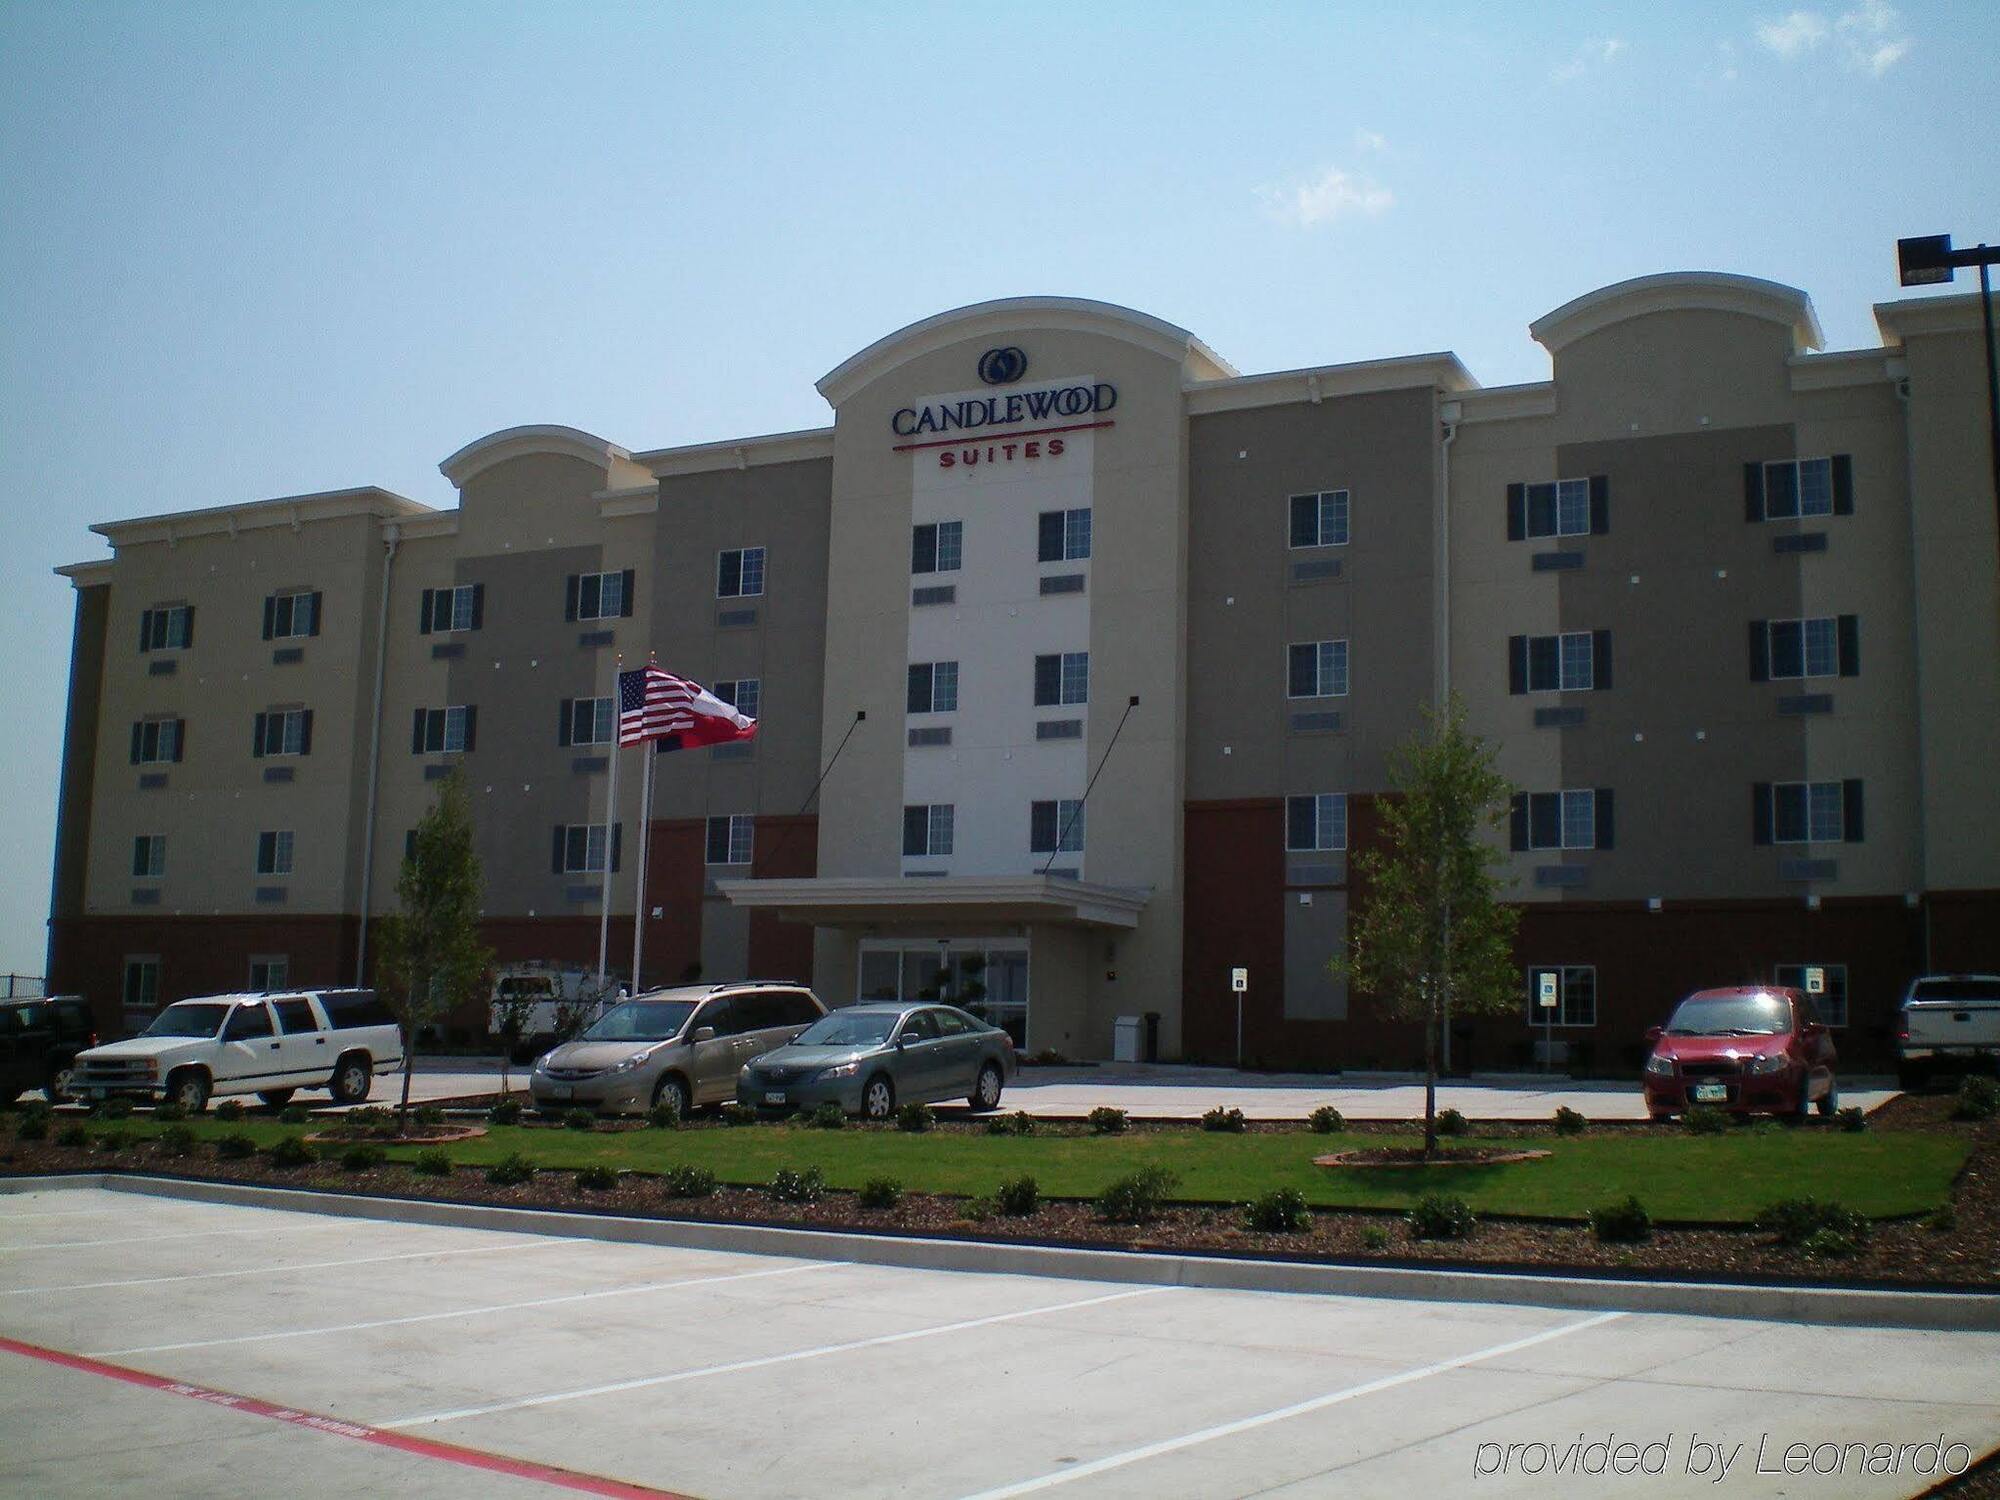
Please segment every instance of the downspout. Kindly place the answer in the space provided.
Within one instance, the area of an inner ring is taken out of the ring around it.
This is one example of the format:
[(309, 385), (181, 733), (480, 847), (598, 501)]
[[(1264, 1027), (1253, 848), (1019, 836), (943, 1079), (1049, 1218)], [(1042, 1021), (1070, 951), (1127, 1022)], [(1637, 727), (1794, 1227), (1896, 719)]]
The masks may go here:
[(1916, 711), (1914, 721), (1918, 816), (1914, 826), (1917, 882), (1916, 898), (1920, 915), (1924, 973), (1932, 971), (1931, 913), (1928, 895), (1927, 823), (1929, 789), (1924, 718), (1923, 631), (1919, 614), (1922, 607), (1918, 554), (1917, 484), (1911, 429), (1911, 384), (1905, 359), (1902, 372), (1895, 375), (1892, 363), (1892, 387), (1902, 408), (1906, 495), (1909, 523), (1911, 594), (1911, 640)]
[(377, 650), (374, 675), (371, 732), (363, 838), (363, 856), (360, 885), (359, 926), (354, 983), (359, 988), (364, 982), (372, 886), (372, 868), (378, 789), (383, 697), (391, 574), (399, 540), (399, 528), (393, 521), (384, 526), (383, 538), (385, 546), (377, 621)]
[[(1440, 404), (1441, 435), (1438, 472), (1439, 559), (1433, 624), (1438, 636), (1436, 706), (1441, 713), (1450, 700), (1451, 639), (1450, 583), (1451, 573), (1450, 532), (1450, 453), (1463, 407), (1454, 400)], [(1441, 1071), (1448, 1075), (1451, 1067), (1450, 995), (1448, 984), (1443, 1001), (1440, 1043)], [(1447, 944), (1450, 925), (1447, 917)]]

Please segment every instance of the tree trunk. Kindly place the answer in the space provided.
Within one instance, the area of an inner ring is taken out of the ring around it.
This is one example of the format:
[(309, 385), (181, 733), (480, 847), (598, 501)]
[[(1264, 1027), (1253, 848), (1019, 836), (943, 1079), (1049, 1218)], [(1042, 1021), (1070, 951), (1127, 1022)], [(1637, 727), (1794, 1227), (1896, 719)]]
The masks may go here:
[(1438, 1036), (1440, 1024), (1437, 1013), (1437, 1004), (1434, 1000), (1426, 1020), (1425, 1035), (1425, 1130), (1424, 1153), (1426, 1161), (1437, 1156), (1438, 1144), (1436, 1120), (1436, 1094), (1438, 1059)]

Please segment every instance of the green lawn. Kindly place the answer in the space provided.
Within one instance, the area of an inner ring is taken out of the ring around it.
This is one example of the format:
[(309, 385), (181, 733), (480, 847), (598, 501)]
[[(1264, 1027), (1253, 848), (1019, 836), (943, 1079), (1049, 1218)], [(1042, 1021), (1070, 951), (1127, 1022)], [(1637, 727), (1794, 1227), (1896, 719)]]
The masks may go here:
[[(706, 1166), (724, 1183), (762, 1186), (781, 1167), (819, 1166), (831, 1188), (855, 1189), (873, 1177), (895, 1177), (907, 1190), (973, 1196), (989, 1195), (1009, 1178), (1032, 1174), (1046, 1197), (1090, 1198), (1118, 1177), (1155, 1165), (1177, 1174), (1176, 1200), (1240, 1203), (1276, 1187), (1297, 1187), (1318, 1207), (1402, 1209), (1424, 1192), (1451, 1192), (1488, 1214), (1580, 1219), (1592, 1208), (1635, 1193), (1657, 1220), (1739, 1224), (1776, 1199), (1812, 1195), (1879, 1217), (1921, 1213), (1944, 1203), (1970, 1143), (1949, 1135), (1793, 1129), (1696, 1137), (1663, 1130), (1619, 1132), (1580, 1138), (1540, 1137), (1520, 1143), (1553, 1152), (1547, 1159), (1499, 1166), (1343, 1171), (1315, 1167), (1311, 1158), (1331, 1151), (1390, 1142), (1390, 1137), (1297, 1133), (1228, 1135), (1194, 1129), (1138, 1132), (1121, 1136), (995, 1136), (949, 1130), (919, 1134), (877, 1129), (814, 1130), (796, 1124), (588, 1133), (506, 1126), (446, 1149), (457, 1164), (479, 1167), (518, 1151), (548, 1169), (600, 1164), (652, 1173), (681, 1162)], [(225, 1124), (209, 1119), (194, 1124), (199, 1137), (244, 1130), (264, 1145), (299, 1129), (261, 1120)], [(152, 1134), (158, 1127), (137, 1116), (121, 1126), (133, 1134)], [(396, 1148), (391, 1157), (407, 1161), (416, 1148)]]

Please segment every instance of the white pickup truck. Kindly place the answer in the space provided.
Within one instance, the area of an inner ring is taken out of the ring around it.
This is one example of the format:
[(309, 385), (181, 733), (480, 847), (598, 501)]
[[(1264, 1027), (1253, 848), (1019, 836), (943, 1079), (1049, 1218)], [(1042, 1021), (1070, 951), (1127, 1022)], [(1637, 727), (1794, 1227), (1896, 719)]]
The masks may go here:
[(392, 1014), (370, 989), (332, 989), (271, 994), (231, 994), (183, 1000), (164, 1008), (141, 1036), (79, 1052), (67, 1087), (71, 1096), (93, 1101), (113, 1096), (139, 1096), (170, 1101), (198, 1115), (212, 1096), (254, 1093), (272, 1108), (282, 1108), (298, 1089), (327, 1089), (336, 1103), (353, 1104), (366, 1101), (376, 1072), (399, 1069), (403, 1062), (402, 1034)]
[(600, 987), (593, 970), (541, 962), (525, 962), (505, 966), (495, 976), (489, 1011), (489, 1033), (507, 1049), (513, 1062), (524, 1065), (563, 1041), (568, 1041), (598, 1019), (609, 1005), (624, 997), (626, 989), (623, 979), (612, 973)]
[(1897, 1032), (1899, 1082), (1905, 1091), (1923, 1088), (1935, 1074), (2000, 1068), (2000, 976), (1957, 974), (1920, 977), (1912, 981), (1902, 1004)]

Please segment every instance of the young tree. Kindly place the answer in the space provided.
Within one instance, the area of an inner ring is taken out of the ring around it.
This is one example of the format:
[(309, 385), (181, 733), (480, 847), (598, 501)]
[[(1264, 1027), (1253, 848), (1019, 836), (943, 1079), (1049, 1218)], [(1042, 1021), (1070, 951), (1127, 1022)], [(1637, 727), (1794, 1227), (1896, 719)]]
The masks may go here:
[(1440, 1041), (1448, 1015), (1507, 1011), (1521, 1004), (1521, 977), (1511, 951), (1519, 910), (1501, 903), (1500, 845), (1481, 836), (1505, 821), (1513, 788), (1496, 772), (1484, 740), (1466, 732), (1464, 705), (1455, 693), (1441, 712), (1426, 710), (1424, 728), (1389, 755), (1389, 780), (1395, 795), (1380, 804), (1385, 847), (1362, 850), (1350, 860), (1366, 893), (1350, 927), (1350, 953), (1332, 961), (1332, 968), (1399, 1018), (1423, 1022), (1425, 1048), (1425, 1155), (1437, 1154), (1436, 1087)]
[(381, 923), (379, 957), (380, 989), (402, 1026), (406, 1062), (399, 1108), (400, 1124), (407, 1129), (411, 1069), (417, 1032), (481, 989), (494, 955), (479, 939), (478, 924), (483, 878), (473, 843), (469, 793), (460, 772), (455, 770), (440, 783), (438, 799), (417, 826), (412, 853), (404, 860), (397, 886), (400, 909)]

